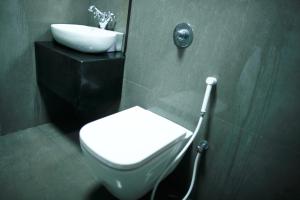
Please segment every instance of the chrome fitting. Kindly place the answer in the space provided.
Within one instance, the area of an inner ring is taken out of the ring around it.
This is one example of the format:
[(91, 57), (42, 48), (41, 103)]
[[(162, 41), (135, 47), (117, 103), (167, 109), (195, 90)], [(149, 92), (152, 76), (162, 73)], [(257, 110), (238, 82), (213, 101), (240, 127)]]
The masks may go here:
[(208, 142), (206, 140), (202, 140), (197, 147), (197, 151), (198, 153), (202, 153), (204, 151), (208, 149)]
[(206, 112), (201, 111), (200, 113), (200, 117), (204, 117)]

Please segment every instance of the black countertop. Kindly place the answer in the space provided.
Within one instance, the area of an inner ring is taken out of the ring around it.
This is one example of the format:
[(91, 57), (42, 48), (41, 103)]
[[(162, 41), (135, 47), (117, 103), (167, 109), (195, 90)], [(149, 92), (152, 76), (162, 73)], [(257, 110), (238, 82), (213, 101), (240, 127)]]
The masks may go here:
[(123, 52), (113, 52), (93, 53), (83, 53), (61, 45), (54, 41), (39, 41), (34, 43), (36, 44), (36, 45), (45, 47), (50, 49), (61, 54), (69, 57), (77, 61), (82, 62), (93, 62), (97, 61), (111, 59), (109, 60), (116, 59), (125, 58)]

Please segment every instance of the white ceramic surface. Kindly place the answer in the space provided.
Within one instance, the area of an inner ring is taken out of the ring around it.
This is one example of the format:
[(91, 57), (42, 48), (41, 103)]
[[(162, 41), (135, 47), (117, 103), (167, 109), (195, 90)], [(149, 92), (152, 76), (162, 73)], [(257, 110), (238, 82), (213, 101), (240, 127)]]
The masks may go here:
[(186, 129), (165, 118), (162, 117), (140, 107), (136, 106), (126, 110), (89, 123), (80, 129), (80, 140), (91, 153), (101, 161), (112, 167), (120, 169), (129, 169), (136, 168), (143, 164), (161, 152), (177, 143), (185, 137)]
[[(113, 195), (122, 200), (129, 200), (138, 199), (152, 189), (155, 183), (164, 170), (177, 155), (186, 143), (192, 134), (190, 131), (168, 120), (148, 111), (136, 108), (131, 108), (133, 112), (127, 112), (124, 116), (124, 111), (115, 115), (109, 119), (109, 123), (105, 121), (110, 126), (102, 130), (103, 123), (97, 123), (99, 127), (95, 124), (87, 126), (80, 131), (80, 141), (82, 150), (90, 162), (89, 163), (99, 180), (99, 183), (103, 184)], [(84, 140), (91, 145), (97, 144), (97, 141), (92, 142), (89, 137), (94, 137), (98, 142), (103, 133), (108, 135), (110, 130), (115, 130), (119, 129), (119, 133), (112, 131), (114, 135), (108, 136), (109, 145), (105, 144), (105, 140), (98, 143), (106, 147), (91, 147), (99, 150), (93, 151), (84, 141)], [(128, 123), (138, 126), (140, 131), (134, 130), (133, 136), (129, 129), (123, 132), (121, 127), (128, 126)], [(98, 155), (107, 156), (106, 159), (114, 159), (115, 162), (121, 162), (116, 165), (100, 157)], [(175, 162), (166, 175), (172, 172), (182, 157)], [(93, 133), (85, 138), (86, 131), (92, 131)], [(127, 167), (124, 168), (120, 167), (122, 161)], [(121, 118), (125, 122), (120, 122)], [(139, 131), (140, 136), (136, 135)], [(152, 131), (148, 131), (149, 127)], [(138, 147), (139, 143), (142, 146)], [(166, 138), (165, 132), (168, 136)], [(160, 143), (159, 147), (156, 145)], [(164, 145), (168, 146), (166, 149)], [(131, 150), (134, 152), (127, 152)], [(98, 122), (101, 122), (101, 118)]]
[(123, 33), (112, 31), (100, 29), (99, 28), (82, 25), (68, 24), (51, 24), (51, 31), (54, 38), (57, 42), (68, 47), (82, 52), (89, 53), (111, 52), (112, 51), (121, 51), (122, 47), (123, 37)]

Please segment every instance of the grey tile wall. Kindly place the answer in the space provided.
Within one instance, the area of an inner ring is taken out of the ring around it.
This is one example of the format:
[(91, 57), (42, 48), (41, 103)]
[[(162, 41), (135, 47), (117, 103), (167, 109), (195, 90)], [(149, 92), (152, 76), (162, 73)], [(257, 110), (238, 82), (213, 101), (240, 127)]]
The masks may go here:
[[(265, 199), (279, 198), (284, 199), (291, 199), (299, 194), (300, 176), (299, 170), (300, 164), (300, 127), (298, 117), (300, 113), (299, 99), (300, 71), (300, 2), (295, 0), (282, 1), (254, 0), (239, 1), (235, 0), (224, 1), (218, 0), (190, 0), (186, 1), (174, 0), (133, 0), (125, 68), (125, 75), (122, 100), (122, 109), (137, 105), (150, 109), (171, 119), (192, 130), (196, 125), (205, 88), (205, 77), (212, 75), (218, 77), (218, 83), (209, 115), (209, 124), (203, 129), (200, 137), (208, 137), (211, 147), (207, 154), (203, 168), (204, 173), (199, 176), (195, 199), (257, 199), (261, 197)], [(194, 29), (194, 43), (186, 50), (178, 50), (173, 43), (172, 34), (175, 24), (188, 21)]]
[(50, 27), (50, 23), (69, 23), (88, 24), (88, 18), (86, 10), (88, 7), (88, 1), (75, 0), (47, 0), (43, 1), (35, 0), (29, 0), (25, 1), (17, 0), (2, 0), (0, 3), (0, 22), (1, 26), (0, 37), (0, 125), (0, 135), (17, 130), (33, 126), (41, 123), (47, 121), (47, 117), (36, 83), (35, 70), (34, 41), (45, 40), (51, 40)]

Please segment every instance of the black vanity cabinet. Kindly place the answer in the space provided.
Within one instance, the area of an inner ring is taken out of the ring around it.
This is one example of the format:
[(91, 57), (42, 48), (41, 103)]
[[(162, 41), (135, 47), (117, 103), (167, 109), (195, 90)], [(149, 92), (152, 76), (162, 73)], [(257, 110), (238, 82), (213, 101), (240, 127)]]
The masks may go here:
[(91, 119), (107, 115), (117, 110), (121, 96), (123, 76), (125, 58), (122, 52), (117, 52), (94, 54), (89, 54), (81, 53), (60, 45), (54, 42), (35, 42), (36, 63), (37, 79), (39, 87), (45, 88), (72, 105), (78, 111), (90, 116)]

